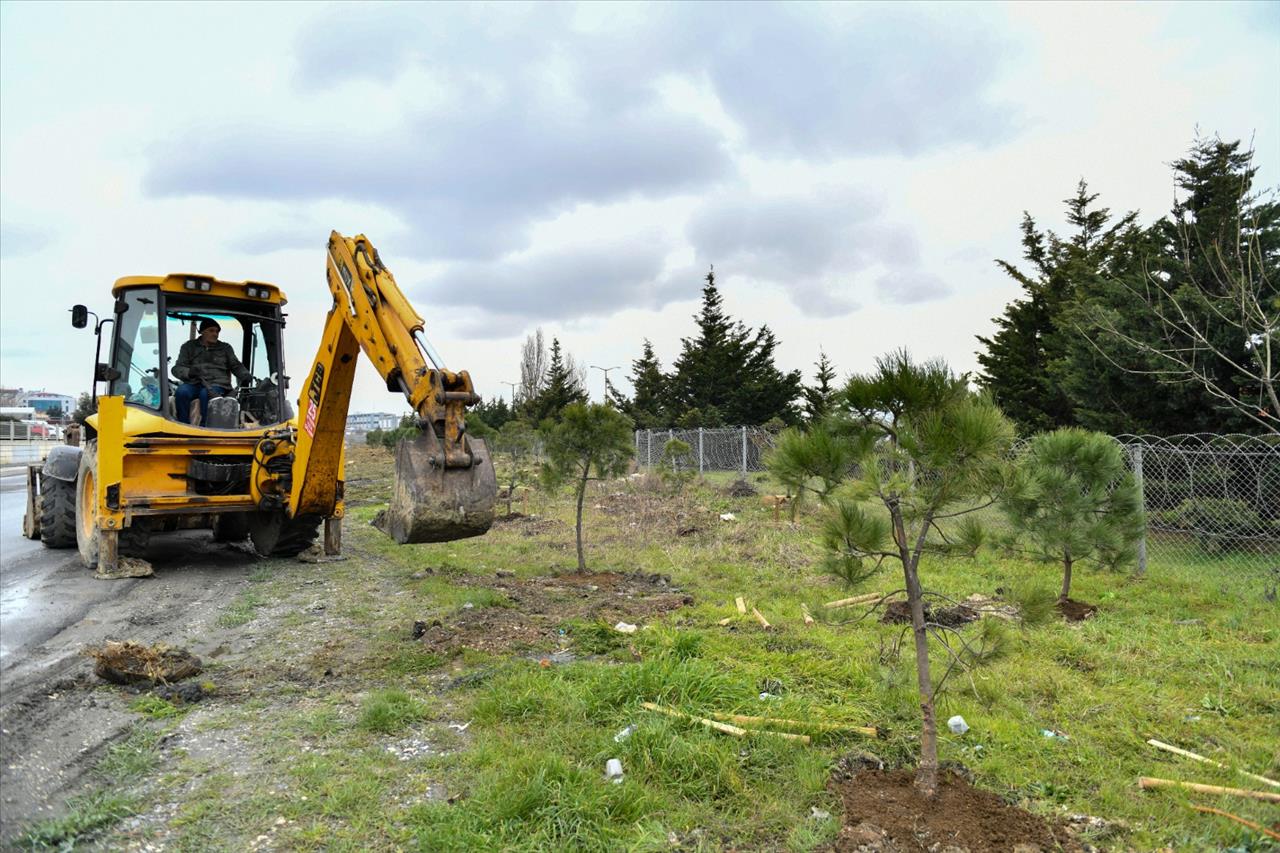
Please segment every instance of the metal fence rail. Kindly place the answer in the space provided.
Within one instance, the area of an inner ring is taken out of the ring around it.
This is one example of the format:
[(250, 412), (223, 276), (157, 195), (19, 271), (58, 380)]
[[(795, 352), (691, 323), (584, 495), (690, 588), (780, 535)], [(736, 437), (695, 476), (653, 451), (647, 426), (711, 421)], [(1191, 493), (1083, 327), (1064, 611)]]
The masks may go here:
[[(1172, 562), (1228, 562), (1241, 568), (1280, 571), (1280, 438), (1234, 435), (1195, 434), (1163, 437), (1128, 435), (1114, 437), (1124, 450), (1127, 465), (1141, 488), (1147, 527), (1139, 552), (1139, 570)], [(687, 464), (701, 472), (735, 471), (741, 476), (764, 470), (764, 454), (775, 445), (776, 434), (757, 427), (639, 430), (635, 434), (637, 464), (649, 470), (663, 462), (663, 449), (668, 441), (676, 438), (691, 447)], [(997, 529), (1004, 524), (1001, 513), (988, 512), (986, 520)], [(1015, 461), (1028, 444), (1019, 442), (1010, 453)]]

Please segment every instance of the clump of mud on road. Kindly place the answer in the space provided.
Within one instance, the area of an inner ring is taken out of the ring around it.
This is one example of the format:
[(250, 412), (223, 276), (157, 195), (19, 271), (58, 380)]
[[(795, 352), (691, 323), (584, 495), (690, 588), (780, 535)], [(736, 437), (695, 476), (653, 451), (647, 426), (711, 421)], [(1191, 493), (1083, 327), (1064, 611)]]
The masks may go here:
[(100, 646), (87, 648), (84, 653), (95, 660), (94, 674), (107, 681), (117, 684), (130, 684), (141, 683), (166, 684), (198, 675), (202, 670), (201, 660), (183, 649), (177, 649), (161, 645), (149, 646), (126, 641), (122, 642), (107, 642)]

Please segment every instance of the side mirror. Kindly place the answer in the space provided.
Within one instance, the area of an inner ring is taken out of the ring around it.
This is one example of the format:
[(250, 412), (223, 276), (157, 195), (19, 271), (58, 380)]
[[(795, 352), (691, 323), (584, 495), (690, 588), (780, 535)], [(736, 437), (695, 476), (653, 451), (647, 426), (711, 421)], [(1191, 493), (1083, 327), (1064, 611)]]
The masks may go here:
[(88, 310), (86, 306), (81, 304), (73, 305), (71, 310), (72, 316), (72, 326), (77, 329), (86, 327), (88, 323)]
[(115, 381), (121, 378), (121, 372), (105, 363), (97, 363), (95, 374), (95, 381), (101, 381), (108, 382)]

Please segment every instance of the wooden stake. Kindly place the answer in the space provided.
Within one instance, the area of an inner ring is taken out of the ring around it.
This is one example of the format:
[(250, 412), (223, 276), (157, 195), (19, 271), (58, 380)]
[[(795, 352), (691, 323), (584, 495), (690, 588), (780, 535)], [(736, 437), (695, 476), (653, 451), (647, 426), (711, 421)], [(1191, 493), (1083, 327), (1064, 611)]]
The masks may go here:
[(812, 625), (815, 621), (811, 615), (810, 611), (806, 604), (802, 603), (800, 607), (803, 619), (805, 625)]
[(884, 596), (880, 593), (871, 593), (824, 603), (826, 608), (838, 608), (868, 602), (879, 599)]
[(1233, 769), (1246, 776), (1271, 786), (1280, 788), (1280, 782), (1238, 768), (1234, 768), (1196, 753), (1153, 739), (1148, 739), (1147, 743), (1159, 749), (1205, 763), (1225, 769)]
[(777, 725), (803, 729), (837, 732), (853, 732), (872, 737), (878, 737), (878, 730), (874, 727), (869, 727), (817, 722), (811, 722), (723, 713), (712, 713), (711, 716), (721, 720), (726, 720), (734, 723), (768, 725)]
[(1224, 817), (1237, 822), (1255, 831), (1263, 833), (1275, 839), (1280, 840), (1280, 834), (1259, 824), (1244, 818), (1216, 808), (1191, 804), (1191, 808), (1199, 812), (1214, 814)]
[(735, 598), (735, 604), (739, 614), (745, 615), (747, 611), (744, 599), (741, 595)]
[(758, 729), (747, 729), (721, 722), (696, 716), (674, 709), (648, 702), (644, 702), (640, 704), (645, 709), (671, 716), (690, 720), (717, 731), (739, 737), (744, 737), (750, 734), (762, 734), (772, 736), (805, 744), (810, 744), (811, 738), (807, 735), (796, 734)]
[(720, 626), (726, 626), (734, 621), (734, 617), (727, 617), (720, 620), (716, 623)]
[(756, 607), (752, 607), (752, 613), (762, 626), (764, 630), (771, 630), (772, 626)]
[(1204, 784), (1148, 777), (1139, 777), (1139, 787), (1143, 789), (1180, 788), (1202, 793), (1238, 796), (1270, 802), (1280, 803), (1280, 793), (1276, 793), (1217, 786)]

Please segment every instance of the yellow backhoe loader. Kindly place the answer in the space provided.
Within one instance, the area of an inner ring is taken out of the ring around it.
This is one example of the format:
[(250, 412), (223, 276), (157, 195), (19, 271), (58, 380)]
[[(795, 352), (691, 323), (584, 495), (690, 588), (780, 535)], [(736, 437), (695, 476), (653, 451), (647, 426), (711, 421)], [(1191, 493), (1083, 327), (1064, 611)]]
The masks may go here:
[[(451, 540), (484, 534), (493, 522), (496, 476), (484, 442), (466, 434), (465, 411), (478, 400), (468, 373), (448, 371), (423, 337), (424, 325), (365, 236), (347, 238), (333, 231), (327, 246), (326, 279), (334, 300), (313, 362), (302, 383), (296, 413), (288, 403), (283, 344), (285, 294), (269, 283), (225, 281), (194, 274), (121, 278), (113, 285), (114, 315), (94, 321), (99, 355), (95, 357), (96, 414), (89, 416), (82, 446), (60, 446), (30, 472), (24, 534), (54, 548), (77, 546), (84, 565), (112, 575), (122, 554), (140, 556), (153, 532), (208, 527), (222, 541), (249, 540), (263, 556), (292, 556), (314, 544), (323, 523), (325, 553), (339, 554), (343, 496), (345, 425), (357, 358), (363, 349), (392, 392), (404, 394), (416, 415), (421, 434), (396, 448), (396, 483), (383, 528), (400, 544)], [(239, 388), (225, 387), (179, 365), (211, 324), (234, 354)], [(72, 309), (72, 326), (86, 328), (91, 312), (79, 304)], [(105, 332), (111, 345), (109, 361), (99, 362)]]

